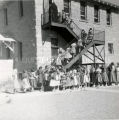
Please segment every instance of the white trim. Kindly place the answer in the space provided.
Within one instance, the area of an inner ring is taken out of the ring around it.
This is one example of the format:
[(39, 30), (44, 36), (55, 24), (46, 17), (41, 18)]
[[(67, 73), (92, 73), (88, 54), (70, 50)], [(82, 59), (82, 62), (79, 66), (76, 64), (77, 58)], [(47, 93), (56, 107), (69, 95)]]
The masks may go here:
[(16, 41), (12, 38), (7, 38), (0, 34), (0, 41), (6, 41), (10, 42), (14, 42)]

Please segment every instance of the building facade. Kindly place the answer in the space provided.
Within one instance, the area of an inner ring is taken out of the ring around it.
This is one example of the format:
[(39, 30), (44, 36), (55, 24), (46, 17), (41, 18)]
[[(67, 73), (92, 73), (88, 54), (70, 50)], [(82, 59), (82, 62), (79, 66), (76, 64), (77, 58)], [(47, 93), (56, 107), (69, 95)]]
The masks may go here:
[[(91, 63), (91, 59), (94, 59), (98, 58), (97, 62), (101, 63), (102, 62), (108, 64), (112, 62), (116, 63), (119, 62), (119, 54), (118, 50), (119, 46), (119, 10), (118, 5), (102, 1), (94, 0), (33, 0), (25, 1), (19, 0), (21, 1), (15, 1), (5, 2), (0, 5), (0, 34), (5, 35), (3, 36), (14, 38), (16, 42), (14, 48), (14, 56), (8, 49), (3, 46), (1, 48), (2, 50), (0, 59), (14, 59), (14, 68), (17, 68), (20, 73), (24, 70), (29, 70), (33, 68), (37, 68), (40, 66), (44, 66), (51, 63), (52, 57), (56, 57), (58, 54), (58, 49), (61, 48), (65, 50), (71, 44), (69, 43), (75, 42), (80, 38), (81, 34), (81, 30), (84, 29), (87, 33), (91, 27), (95, 32), (95, 39), (103, 41), (103, 43), (95, 43), (97, 51), (95, 51), (95, 58), (92, 52), (87, 54), (87, 50), (92, 51), (93, 47), (90, 46), (85, 52), (85, 56), (82, 52), (81, 59), (82, 57), (81, 64)], [(67, 27), (67, 25), (63, 23), (63, 12), (68, 15), (68, 16), (73, 22), (73, 30)], [(55, 4), (56, 16), (52, 16), (51, 9), (51, 4)], [(68, 66), (70, 67), (76, 61), (74, 61)], [(90, 55), (90, 58), (86, 57)], [(92, 54), (92, 58), (91, 57)]]

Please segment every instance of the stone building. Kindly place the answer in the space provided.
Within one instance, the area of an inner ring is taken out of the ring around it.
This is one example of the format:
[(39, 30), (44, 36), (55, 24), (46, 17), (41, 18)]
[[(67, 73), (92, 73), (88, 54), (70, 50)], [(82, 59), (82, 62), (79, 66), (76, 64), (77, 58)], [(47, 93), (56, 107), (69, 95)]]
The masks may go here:
[[(80, 59), (82, 65), (83, 64), (101, 63), (105, 63), (109, 64), (111, 62), (115, 62), (115, 63), (119, 62), (119, 54), (118, 50), (119, 46), (119, 8), (118, 4), (104, 0), (17, 0), (15, 1), (1, 1), (0, 8), (0, 34), (5, 37), (9, 37), (15, 39), (14, 48), (14, 53), (7, 47), (1, 44), (0, 59), (4, 60), (7, 59), (7, 60), (12, 59), (13, 61), (13, 68), (17, 68), (19, 73), (24, 70), (29, 70), (33, 68), (37, 68), (40, 66), (44, 66), (51, 63), (52, 57), (56, 57), (58, 54), (58, 48), (66, 49), (72, 43), (78, 41), (81, 36), (81, 32), (83, 29), (88, 33), (89, 29), (92, 28), (94, 33), (94, 42), (89, 44), (81, 54), (76, 56), (66, 67), (67, 68), (71, 67), (74, 64)], [(63, 15), (65, 12), (65, 19), (67, 15), (72, 22), (69, 27), (67, 23), (63, 22)], [(52, 15), (52, 11), (51, 7), (53, 3), (55, 11)]]

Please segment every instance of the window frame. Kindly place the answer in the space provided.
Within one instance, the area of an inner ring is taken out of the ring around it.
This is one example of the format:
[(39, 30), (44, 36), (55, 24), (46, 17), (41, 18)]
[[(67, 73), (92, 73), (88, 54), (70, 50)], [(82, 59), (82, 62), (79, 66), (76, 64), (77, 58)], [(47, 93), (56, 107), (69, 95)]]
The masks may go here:
[[(111, 9), (106, 9), (106, 24), (107, 26), (111, 26), (112, 24), (112, 13)], [(111, 21), (108, 21), (108, 14), (110, 16), (109, 19)], [(108, 23), (109, 23), (109, 24), (108, 25)]]
[[(81, 20), (86, 21), (87, 19), (87, 3), (84, 1), (80, 1), (80, 18)], [(82, 9), (82, 5), (84, 9), (83, 11)], [(85, 12), (84, 13), (84, 14), (81, 13)], [(83, 17), (84, 17), (84, 18), (83, 19)]]
[(18, 45), (18, 60), (21, 61), (22, 61), (23, 57), (23, 46), (22, 42), (18, 42), (17, 45), (18, 43), (17, 47)]
[[(100, 22), (100, 6), (97, 5), (94, 5), (94, 23), (99, 23)], [(97, 12), (97, 15), (95, 14)], [(96, 20), (97, 19), (97, 21)], [(97, 8), (97, 9), (96, 9)], [(96, 11), (97, 10), (97, 11)]]
[[(67, 2), (64, 0), (64, 10), (65, 12), (70, 14), (71, 13), (71, 3), (70, 0), (67, 0)], [(68, 9), (66, 10), (66, 9)], [(65, 10), (66, 10), (66, 11)], [(68, 11), (67, 11), (68, 10)]]
[(4, 25), (8, 26), (8, 9), (6, 8), (3, 9), (4, 13)]
[(108, 43), (108, 53), (112, 55), (114, 54), (114, 44), (112, 43)]
[(23, 0), (19, 0), (18, 3), (19, 12), (19, 16), (20, 18), (24, 16), (24, 7)]
[(6, 56), (8, 60), (11, 59), (11, 52), (9, 48), (6, 48)]

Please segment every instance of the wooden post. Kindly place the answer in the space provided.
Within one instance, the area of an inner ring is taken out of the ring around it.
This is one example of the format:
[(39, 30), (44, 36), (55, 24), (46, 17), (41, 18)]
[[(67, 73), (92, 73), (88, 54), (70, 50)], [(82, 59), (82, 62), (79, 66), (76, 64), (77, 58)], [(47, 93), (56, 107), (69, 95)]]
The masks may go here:
[(94, 43), (93, 48), (94, 60), (94, 67), (96, 71), (96, 65), (95, 54), (95, 44)]

